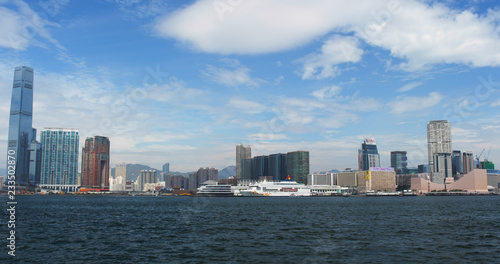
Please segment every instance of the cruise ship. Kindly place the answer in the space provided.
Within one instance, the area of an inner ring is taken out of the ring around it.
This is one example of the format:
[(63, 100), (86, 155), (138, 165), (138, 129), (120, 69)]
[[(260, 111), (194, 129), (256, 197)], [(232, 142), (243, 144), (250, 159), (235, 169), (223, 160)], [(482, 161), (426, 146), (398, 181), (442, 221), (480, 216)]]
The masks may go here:
[(197, 195), (195, 196), (214, 197), (223, 197), (234, 196), (234, 191), (232, 190), (232, 186), (230, 185), (208, 184), (210, 185), (204, 185), (198, 188)]
[(240, 190), (239, 193), (242, 196), (255, 196), (259, 197), (274, 196), (288, 197), (301, 196), (311, 196), (311, 189), (304, 184), (300, 184), (294, 181), (282, 181), (278, 182), (264, 181), (260, 181), (262, 182), (257, 182), (248, 186), (248, 189)]

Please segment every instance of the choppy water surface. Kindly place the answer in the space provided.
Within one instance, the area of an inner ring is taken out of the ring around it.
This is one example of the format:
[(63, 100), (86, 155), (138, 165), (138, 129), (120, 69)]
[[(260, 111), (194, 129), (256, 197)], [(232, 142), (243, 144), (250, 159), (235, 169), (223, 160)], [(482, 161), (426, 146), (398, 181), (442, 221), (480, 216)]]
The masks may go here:
[(96, 196), (17, 196), (16, 241), (16, 257), (7, 256), (6, 197), (1, 196), (3, 207), (1, 233), (5, 245), (0, 253), (0, 262), (10, 261), (32, 263), (253, 263), (338, 263), (342, 262), (359, 263), (363, 262), (376, 263), (498, 263), (500, 259), (500, 196), (468, 197), (357, 197), (235, 198)]

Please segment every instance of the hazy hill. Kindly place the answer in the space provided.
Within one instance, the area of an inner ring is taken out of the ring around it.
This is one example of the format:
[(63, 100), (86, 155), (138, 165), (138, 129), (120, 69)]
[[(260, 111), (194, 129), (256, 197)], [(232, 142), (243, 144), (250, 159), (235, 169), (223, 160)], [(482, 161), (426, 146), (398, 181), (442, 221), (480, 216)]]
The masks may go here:
[(218, 179), (228, 179), (230, 177), (235, 176), (236, 172), (236, 166), (229, 166), (225, 168), (218, 172)]

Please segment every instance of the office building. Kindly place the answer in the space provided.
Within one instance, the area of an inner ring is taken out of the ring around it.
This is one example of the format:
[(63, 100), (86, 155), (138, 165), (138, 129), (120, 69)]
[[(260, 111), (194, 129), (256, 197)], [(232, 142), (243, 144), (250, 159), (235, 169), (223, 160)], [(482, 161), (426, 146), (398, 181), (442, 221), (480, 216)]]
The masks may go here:
[(252, 176), (253, 174), (253, 159), (251, 158), (246, 158), (242, 160), (242, 169), (241, 180), (248, 181), (253, 180)]
[(120, 176), (122, 176), (125, 182), (126, 182), (127, 171), (127, 167), (126, 163), (120, 163), (115, 165), (115, 179)]
[(463, 168), (462, 170), (463, 174), (466, 174), (470, 172), (474, 169), (474, 156), (472, 153), (472, 151), (464, 151), (466, 152), (462, 153), (462, 164)]
[(110, 142), (107, 137), (99, 136), (95, 136), (94, 138), (90, 137), (86, 139), (84, 148), (82, 150), (82, 187), (102, 190), (109, 189), (110, 157)]
[(135, 184), (135, 190), (138, 191), (144, 191), (146, 184), (156, 184), (158, 181), (157, 175), (157, 171), (155, 170), (141, 170)]
[(380, 167), (380, 158), (377, 147), (376, 142), (374, 138), (365, 138), (364, 142), (362, 143), (361, 150), (361, 170), (366, 171), (370, 169), (372, 167)]
[(167, 163), (163, 164), (162, 168), (162, 172), (166, 175), (169, 175), (170, 173), (170, 165), (167, 161)]
[(407, 173), (408, 169), (407, 168), (407, 152), (405, 151), (392, 151), (390, 155), (391, 157), (391, 167), (395, 169), (396, 174), (403, 174)]
[(459, 175), (463, 173), (463, 163), (462, 154), (460, 150), (453, 150), (451, 155), (452, 163), (452, 174), (455, 179), (458, 180), (457, 174), (458, 175)]
[(242, 178), (243, 159), (250, 158), (251, 158), (251, 150), (250, 146), (246, 146), (246, 147), (241, 144), (240, 144), (236, 146), (236, 178), (237, 180), (241, 180)]
[(439, 153), (448, 153), (450, 158), (450, 165), (451, 163), (451, 155), (452, 151), (451, 140), (451, 127), (450, 123), (446, 120), (440, 120), (436, 121), (430, 121), (427, 125), (428, 152), (429, 169), (431, 170), (431, 173), (435, 172), (436, 166), (434, 166), (435, 155)]
[(301, 183), (307, 184), (307, 177), (309, 174), (309, 151), (296, 151), (292, 152), (287, 152), (287, 174), (290, 175), (292, 180)]
[(433, 166), (431, 176), (431, 181), (436, 183), (440, 183), (444, 181), (446, 178), (451, 177), (453, 176), (452, 171), (452, 164), (451, 153), (435, 153), (434, 155), (433, 162)]
[(287, 171), (287, 154), (281, 153), (277, 153), (279, 154), (273, 154), (269, 155), (268, 160), (268, 167), (267, 172), (268, 172), (266, 176), (272, 176), (274, 182), (275, 181), (281, 181), (285, 180), (288, 174)]
[(190, 174), (189, 177), (189, 189), (194, 190), (201, 186), (202, 183), (209, 180), (216, 181), (218, 181), (218, 170), (213, 168), (209, 168), (207, 167), (205, 168), (201, 168), (196, 172)]
[(78, 129), (66, 128), (45, 128), (41, 133), (41, 176), (40, 187), (65, 192), (73, 192), (77, 191), (78, 183), (78, 168), (79, 146), (79, 133)]
[[(32, 68), (25, 66), (15, 67), (9, 119), (8, 144), (7, 154), (8, 154), (6, 165), (7, 170), (10, 168), (15, 167), (15, 174), (16, 184), (23, 186), (29, 185), (35, 185), (39, 183), (36, 178), (30, 178), (30, 149), (32, 141), (36, 141), (36, 129), (32, 128), (33, 102), (34, 76), (34, 72)], [(33, 177), (38, 173), (34, 172)], [(16, 165), (12, 166), (13, 161)]]

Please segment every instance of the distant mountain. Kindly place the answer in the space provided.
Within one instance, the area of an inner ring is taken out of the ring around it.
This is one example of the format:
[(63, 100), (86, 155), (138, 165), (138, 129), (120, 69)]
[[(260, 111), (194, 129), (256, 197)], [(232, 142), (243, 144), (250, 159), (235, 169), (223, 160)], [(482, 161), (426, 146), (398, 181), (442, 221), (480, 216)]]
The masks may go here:
[(328, 172), (332, 173), (339, 173), (340, 171), (336, 169), (333, 169)]
[(219, 171), (218, 175), (218, 179), (228, 179), (228, 178), (236, 175), (236, 166), (229, 166)]
[(141, 170), (156, 170), (158, 177), (161, 170), (155, 169), (150, 167), (150, 166), (138, 164), (127, 164), (126, 167), (126, 180), (129, 181), (136, 180), (139, 175)]

